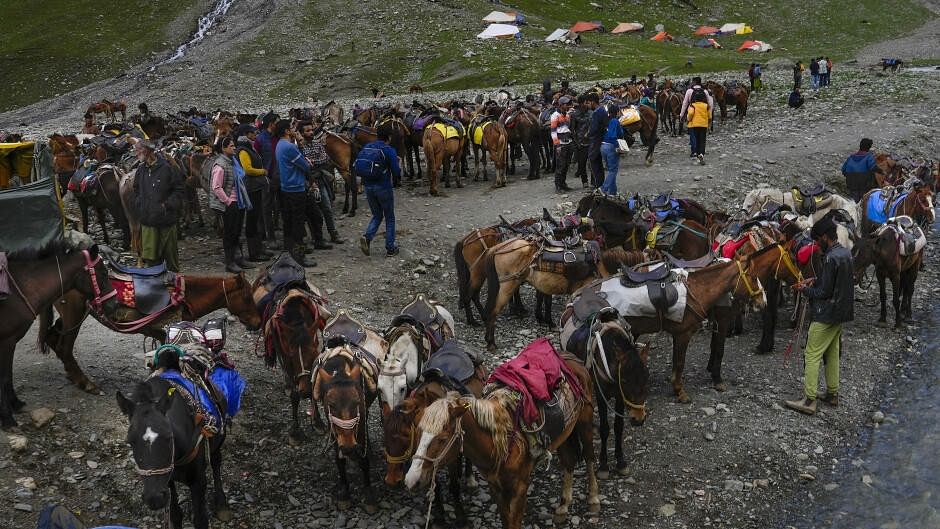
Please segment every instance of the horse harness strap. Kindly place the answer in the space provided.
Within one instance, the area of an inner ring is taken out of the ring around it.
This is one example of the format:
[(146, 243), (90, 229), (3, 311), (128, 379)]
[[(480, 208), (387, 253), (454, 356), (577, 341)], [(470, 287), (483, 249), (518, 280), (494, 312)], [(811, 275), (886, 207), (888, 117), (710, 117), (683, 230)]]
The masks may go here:
[(384, 450), (386, 461), (390, 464), (402, 464), (412, 458), (416, 449), (415, 444), (415, 437), (416, 429), (413, 422), (412, 422), (409, 429), (409, 442), (408, 447), (402, 455), (398, 456), (394, 456), (389, 453), (387, 447)]

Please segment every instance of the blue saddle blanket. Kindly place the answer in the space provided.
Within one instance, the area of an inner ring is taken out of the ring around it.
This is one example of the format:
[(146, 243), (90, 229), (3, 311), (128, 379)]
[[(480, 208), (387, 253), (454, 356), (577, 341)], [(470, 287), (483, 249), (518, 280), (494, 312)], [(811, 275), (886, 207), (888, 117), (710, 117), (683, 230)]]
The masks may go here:
[(683, 216), (683, 211), (681, 205), (677, 199), (669, 199), (667, 207), (659, 207), (653, 208), (653, 212), (656, 218), (657, 222), (663, 222), (669, 219), (679, 218)]
[(880, 224), (886, 223), (888, 218), (895, 216), (896, 209), (899, 205), (906, 197), (908, 193), (902, 193), (896, 196), (889, 209), (886, 203), (886, 198), (881, 189), (873, 191), (869, 196), (866, 213), (868, 219), (875, 223)]
[[(237, 414), (240, 409), (240, 400), (247, 384), (238, 371), (222, 366), (216, 366), (210, 373), (209, 378), (224, 396), (226, 400), (225, 416), (231, 417)], [(160, 377), (174, 382), (183, 387), (193, 395), (197, 395), (201, 405), (218, 420), (223, 420), (217, 407), (205, 390), (197, 387), (193, 382), (184, 377), (177, 371), (170, 370), (161, 373)]]

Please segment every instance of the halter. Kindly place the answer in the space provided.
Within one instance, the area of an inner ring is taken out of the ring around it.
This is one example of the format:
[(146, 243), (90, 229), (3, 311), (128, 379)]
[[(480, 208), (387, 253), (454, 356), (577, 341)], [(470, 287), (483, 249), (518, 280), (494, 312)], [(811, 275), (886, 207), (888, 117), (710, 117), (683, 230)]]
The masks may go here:
[[(422, 455), (415, 455), (413, 458), (433, 464), (435, 475), (437, 467), (453, 446), (458, 440), (461, 442), (461, 452), (463, 447), (463, 442), (464, 432), (462, 426), (462, 417), (457, 417), (454, 432), (448, 439), (441, 451), (436, 457), (430, 457)], [(464, 404), (464, 406), (468, 406), (468, 404)]]
[(402, 455), (398, 456), (391, 455), (386, 447), (385, 452), (385, 457), (388, 464), (401, 464), (412, 458), (416, 449), (415, 442), (415, 437), (416, 429), (414, 424), (412, 421), (409, 431), (409, 441), (407, 449)]
[(803, 280), (802, 272), (801, 272), (793, 261), (789, 251), (780, 244), (778, 242), (777, 246), (780, 251), (780, 255), (775, 266), (775, 271), (774, 278), (779, 280), (779, 275), (781, 264), (799, 281)]
[(150, 469), (142, 469), (137, 463), (135, 457), (134, 462), (135, 470), (138, 475), (145, 477), (149, 477), (169, 474), (172, 473), (175, 468), (176, 463), (175, 458), (175, 439), (171, 444), (171, 451), (170, 464), (165, 467)]
[(738, 279), (732, 292), (732, 298), (734, 290), (737, 290), (737, 284), (743, 283), (749, 297), (753, 300), (757, 299), (759, 297), (764, 295), (764, 289), (760, 286), (756, 289), (752, 286), (750, 280), (747, 275), (747, 268), (743, 265), (742, 265), (740, 260), (734, 260), (738, 269)]
[[(594, 340), (598, 348), (591, 348), (595, 351), (599, 352), (603, 364), (604, 372), (600, 373), (609, 381), (613, 382), (613, 378), (610, 373), (609, 366), (606, 357), (606, 353), (603, 345), (602, 336), (600, 331), (594, 331)], [(617, 383), (622, 402), (628, 407), (634, 410), (640, 411), (645, 413), (646, 408), (646, 404), (637, 404), (632, 402), (625, 394), (623, 390), (622, 379), (622, 374), (623, 370), (618, 368), (617, 373)], [(609, 399), (605, 395), (597, 379), (595, 379), (601, 398), (608, 402)], [(594, 371), (597, 370), (597, 362), (588, 362)], [(588, 360), (592, 359), (594, 355), (590, 354)], [(626, 333), (621, 326), (620, 331)], [(618, 415), (615, 409), (613, 414)]]
[[(428, 332), (422, 333), (412, 324), (406, 322), (385, 331), (384, 337), (390, 348), (393, 343), (406, 334), (411, 337), (412, 343), (416, 346), (417, 352), (418, 370), (420, 371), (423, 361), (431, 354), (431, 340)], [(390, 370), (383, 367), (378, 376), (388, 376), (392, 377), (406, 375), (404, 364), (404, 359), (399, 359), (401, 367), (395, 370)], [(388, 357), (384, 363), (387, 363)]]
[(110, 299), (117, 295), (117, 291), (113, 289), (110, 293), (102, 296), (100, 288), (98, 284), (95, 268), (102, 260), (100, 254), (92, 261), (89, 250), (81, 250), (85, 260), (85, 264), (84, 268), (88, 273), (94, 296), (88, 303), (97, 314), (103, 314), (103, 304)]

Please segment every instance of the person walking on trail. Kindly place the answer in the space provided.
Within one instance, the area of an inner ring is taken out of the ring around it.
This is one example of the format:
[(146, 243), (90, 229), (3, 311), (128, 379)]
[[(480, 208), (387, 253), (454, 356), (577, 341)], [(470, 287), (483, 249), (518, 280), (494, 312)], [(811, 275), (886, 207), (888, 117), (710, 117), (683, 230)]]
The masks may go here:
[(588, 153), (590, 146), (590, 140), (589, 133), (591, 121), (591, 111), (586, 102), (586, 95), (583, 94), (577, 97), (577, 105), (571, 114), (570, 125), (572, 133), (574, 149), (574, 156), (577, 167), (575, 177), (580, 179), (584, 189), (589, 186), (587, 171), (587, 165)]
[[(810, 415), (817, 413), (817, 400), (833, 406), (839, 406), (841, 339), (842, 327), (845, 322), (852, 321), (854, 316), (854, 280), (852, 256), (850, 251), (839, 244), (837, 239), (836, 224), (828, 213), (811, 228), (811, 236), (824, 254), (822, 268), (817, 279), (809, 278), (793, 286), (809, 299), (809, 308), (811, 315), (807, 344), (804, 354), (804, 397), (784, 402), (788, 408)], [(817, 399), (818, 377), (821, 361), (825, 362), (825, 375), (827, 391), (824, 397)]]
[(817, 58), (813, 58), (810, 61), (809, 69), (810, 67), (811, 83), (814, 91), (819, 89), (819, 63)]
[(617, 177), (619, 170), (619, 161), (620, 153), (618, 150), (618, 140), (624, 139), (624, 131), (618, 117), (615, 111), (608, 121), (607, 129), (602, 141), (601, 150), (607, 169), (606, 177), (601, 187), (601, 191), (609, 195), (617, 195)]
[[(702, 86), (701, 77), (697, 76), (692, 78), (692, 84), (685, 92), (680, 114), (679, 120), (687, 120), (688, 110), (690, 105), (693, 101), (693, 96), (700, 102), (704, 101), (707, 105), (709, 112), (714, 108), (714, 101), (710, 93)], [(704, 155), (704, 145), (700, 151), (696, 143), (697, 135), (690, 127), (688, 130), (690, 141), (690, 158), (698, 157), (698, 153)], [(703, 116), (699, 115), (697, 119), (701, 120)]]
[(833, 69), (833, 64), (830, 58), (829, 57), (825, 57), (824, 59), (827, 65), (826, 84), (828, 86), (829, 86)]
[(828, 86), (828, 64), (826, 60), (821, 56), (818, 60), (819, 78), (820, 79), (819, 84), (823, 87)]
[(359, 153), (353, 164), (354, 171), (362, 179), (366, 197), (372, 216), (359, 243), (361, 251), (366, 255), (370, 255), (370, 244), (384, 218), (385, 224), (385, 238), (386, 258), (399, 254), (399, 248), (396, 243), (395, 235), (396, 223), (394, 207), (393, 178), (399, 178), (401, 170), (396, 151), (389, 144), (390, 135), (388, 130), (380, 128), (377, 132), (377, 140), (365, 145)]
[(793, 67), (793, 77), (794, 89), (801, 88), (803, 68), (801, 63), (798, 60)]
[(224, 257), (225, 270), (232, 273), (240, 273), (245, 269), (255, 268), (243, 258), (239, 241), (246, 211), (252, 208), (246, 185), (245, 172), (236, 155), (235, 141), (230, 137), (223, 137), (214, 146), (216, 155), (212, 162), (210, 183), (209, 205), (211, 209), (220, 213), (223, 221), (223, 233), (222, 242)]
[(687, 109), (683, 110), (687, 118), (687, 126), (693, 138), (693, 153), (699, 164), (704, 165), (705, 163), (704, 158), (707, 132), (712, 108), (708, 100), (705, 90), (701, 88), (693, 92), (691, 102)]
[(788, 106), (795, 109), (799, 108), (803, 105), (805, 101), (804, 97), (801, 93), (799, 88), (795, 88), (790, 94), (788, 98)]
[(261, 156), (263, 168), (267, 171), (268, 187), (263, 190), (262, 224), (263, 236), (273, 245), (276, 240), (275, 234), (277, 213), (279, 202), (280, 186), (278, 176), (279, 167), (275, 155), (275, 148), (279, 139), (274, 134), (274, 126), (279, 118), (277, 114), (270, 112), (261, 117), (261, 132), (257, 135), (253, 145), (256, 152)]
[(138, 212), (140, 224), (141, 258), (146, 266), (153, 266), (165, 261), (167, 269), (176, 272), (180, 271), (177, 225), (182, 208), (185, 193), (183, 175), (166, 161), (163, 157), (157, 155), (155, 145), (148, 140), (139, 140), (135, 146), (135, 155), (141, 163), (138, 167), (134, 181), (135, 206)]
[(753, 73), (752, 88), (755, 91), (760, 91), (762, 88), (762, 68), (760, 64), (756, 62)]
[(873, 141), (868, 138), (864, 138), (860, 141), (859, 150), (847, 158), (841, 169), (842, 173), (846, 179), (846, 186), (850, 196), (858, 203), (866, 193), (878, 186), (875, 174), (882, 173), (881, 168), (877, 166), (874, 155), (871, 151)]
[(573, 191), (566, 183), (567, 172), (572, 158), (574, 148), (570, 123), (571, 99), (565, 95), (558, 99), (558, 107), (551, 115), (550, 119), (551, 137), (556, 156), (555, 185), (556, 193)]
[(289, 120), (283, 119), (275, 123), (274, 134), (278, 139), (275, 155), (279, 173), (279, 188), (281, 197), (284, 239), (284, 247), (298, 264), (304, 267), (314, 267), (317, 263), (307, 258), (304, 245), (306, 218), (307, 185), (306, 175), (310, 170), (310, 165), (303, 156), (298, 147), (293, 143)]
[(245, 173), (246, 187), (248, 194), (248, 200), (253, 206), (245, 212), (245, 235), (249, 261), (262, 262), (272, 258), (273, 254), (265, 248), (262, 241), (264, 216), (264, 198), (265, 190), (268, 186), (267, 171), (264, 167), (263, 161), (260, 155), (254, 148), (253, 143), (257, 136), (257, 130), (252, 124), (243, 124), (237, 130), (236, 150), (238, 161)]
[(310, 184), (311, 196), (321, 215), (322, 222), (316, 233), (316, 238), (322, 246), (323, 236), (322, 231), (324, 224), (330, 237), (330, 243), (341, 244), (346, 241), (340, 237), (336, 227), (335, 220), (332, 209), (333, 191), (332, 183), (333, 177), (333, 167), (323, 142), (315, 137), (316, 132), (313, 123), (305, 122), (300, 125), (303, 142), (301, 148), (312, 168), (309, 178)]
[(588, 159), (591, 169), (591, 186), (596, 189), (604, 182), (604, 173), (602, 161), (601, 147), (605, 133), (606, 135), (609, 118), (606, 106), (600, 105), (597, 93), (593, 92), (586, 95), (586, 101), (589, 107), (592, 111), (590, 124), (588, 133), (590, 141), (590, 145), (588, 153)]

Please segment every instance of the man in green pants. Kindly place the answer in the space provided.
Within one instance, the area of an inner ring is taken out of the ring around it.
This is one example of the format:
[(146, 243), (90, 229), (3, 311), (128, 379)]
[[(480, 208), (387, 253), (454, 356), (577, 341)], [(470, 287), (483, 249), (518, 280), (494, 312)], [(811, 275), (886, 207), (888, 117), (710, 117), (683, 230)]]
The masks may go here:
[(832, 406), (838, 406), (840, 346), (842, 323), (853, 320), (854, 284), (852, 253), (838, 243), (835, 223), (829, 214), (812, 226), (811, 236), (824, 254), (822, 268), (816, 280), (809, 278), (795, 285), (809, 300), (811, 313), (811, 322), (808, 333), (808, 340), (804, 356), (804, 397), (784, 402), (787, 407), (809, 415), (816, 414), (818, 379), (820, 362), (825, 360), (826, 395), (820, 400)]
[(155, 145), (147, 140), (141, 140), (135, 144), (135, 154), (140, 161), (134, 182), (135, 205), (139, 215), (142, 251), (141, 257), (146, 266), (153, 266), (165, 261), (168, 270), (178, 272), (180, 268), (177, 243), (177, 221), (182, 210), (185, 190), (182, 174), (171, 166), (162, 156), (157, 154)]

